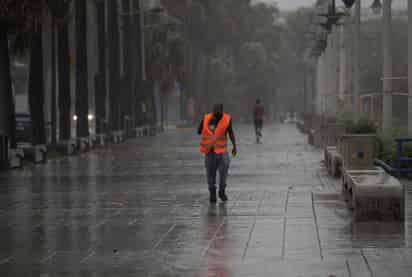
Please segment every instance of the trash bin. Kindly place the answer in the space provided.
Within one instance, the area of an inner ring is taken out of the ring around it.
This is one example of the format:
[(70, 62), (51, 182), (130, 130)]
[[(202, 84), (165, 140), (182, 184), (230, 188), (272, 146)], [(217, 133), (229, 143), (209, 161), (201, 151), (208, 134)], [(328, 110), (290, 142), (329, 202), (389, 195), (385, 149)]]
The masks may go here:
[(8, 168), (8, 139), (6, 135), (0, 133), (0, 169), (4, 169)]

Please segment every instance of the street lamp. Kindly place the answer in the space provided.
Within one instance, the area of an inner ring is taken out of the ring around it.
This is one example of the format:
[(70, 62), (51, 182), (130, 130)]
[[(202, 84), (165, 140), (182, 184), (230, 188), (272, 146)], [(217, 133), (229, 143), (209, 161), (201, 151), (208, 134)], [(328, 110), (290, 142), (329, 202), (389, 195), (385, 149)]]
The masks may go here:
[(382, 5), (380, 1), (381, 0), (374, 0), (373, 4), (371, 6), (372, 11), (373, 9), (374, 14), (380, 14), (382, 10)]

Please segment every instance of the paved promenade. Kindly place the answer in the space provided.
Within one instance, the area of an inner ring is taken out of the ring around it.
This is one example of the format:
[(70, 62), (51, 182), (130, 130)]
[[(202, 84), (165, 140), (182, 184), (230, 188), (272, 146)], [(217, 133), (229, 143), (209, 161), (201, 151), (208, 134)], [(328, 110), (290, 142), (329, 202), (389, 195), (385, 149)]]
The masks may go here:
[[(265, 128), (263, 145), (255, 145), (252, 127), (235, 125), (239, 142), (239, 156), (232, 160), (228, 189), (229, 203), (209, 205), (202, 155), (198, 153), (198, 139), (193, 129), (170, 132), (154, 137), (131, 140), (123, 144), (27, 169), (0, 174), (0, 276), (83, 277), (114, 276), (118, 277), (149, 276), (252, 277), (256, 276), (321, 277), (342, 276), (389, 277), (412, 276), (412, 244), (411, 207), (408, 207), (406, 224), (372, 223), (355, 224), (340, 194), (340, 182), (328, 178), (321, 162), (321, 152), (308, 145), (304, 136), (292, 125), (275, 125)], [(412, 190), (408, 187), (408, 200)]]

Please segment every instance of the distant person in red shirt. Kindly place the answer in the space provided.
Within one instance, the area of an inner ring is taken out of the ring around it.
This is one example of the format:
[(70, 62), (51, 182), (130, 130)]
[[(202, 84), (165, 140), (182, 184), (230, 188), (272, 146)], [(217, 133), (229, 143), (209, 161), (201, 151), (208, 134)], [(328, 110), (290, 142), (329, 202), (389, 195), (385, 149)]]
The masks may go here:
[(260, 99), (257, 99), (256, 102), (253, 113), (254, 115), (254, 123), (256, 135), (256, 139), (257, 143), (261, 143), (262, 136), (263, 120), (265, 113), (265, 109)]

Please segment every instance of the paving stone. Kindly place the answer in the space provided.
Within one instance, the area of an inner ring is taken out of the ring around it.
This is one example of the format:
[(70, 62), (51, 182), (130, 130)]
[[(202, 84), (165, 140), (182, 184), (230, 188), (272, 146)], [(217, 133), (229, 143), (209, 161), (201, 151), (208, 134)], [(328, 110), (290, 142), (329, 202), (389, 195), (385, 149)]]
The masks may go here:
[[(292, 125), (271, 125), (265, 128), (263, 145), (254, 144), (254, 129), (250, 126), (234, 126), (240, 143), (239, 156), (232, 159), (228, 190), (230, 201), (226, 204), (209, 205), (203, 158), (198, 152), (199, 139), (195, 133), (172, 131), (153, 137), (140, 137), (117, 145), (97, 149), (83, 155), (70, 157), (41, 166), (0, 174), (0, 232), (2, 239), (0, 246), (0, 276), (14, 277), (19, 276), (59, 277), (144, 276), (289, 276), (293, 277), (346, 276), (411, 276), (412, 252), (412, 201), (407, 201), (405, 224), (370, 222), (364, 224), (354, 222), (352, 213), (347, 207), (341, 194), (340, 181), (330, 178), (321, 163), (322, 152), (306, 143), (306, 138)], [(406, 185), (407, 200), (412, 197), (412, 186)]]

